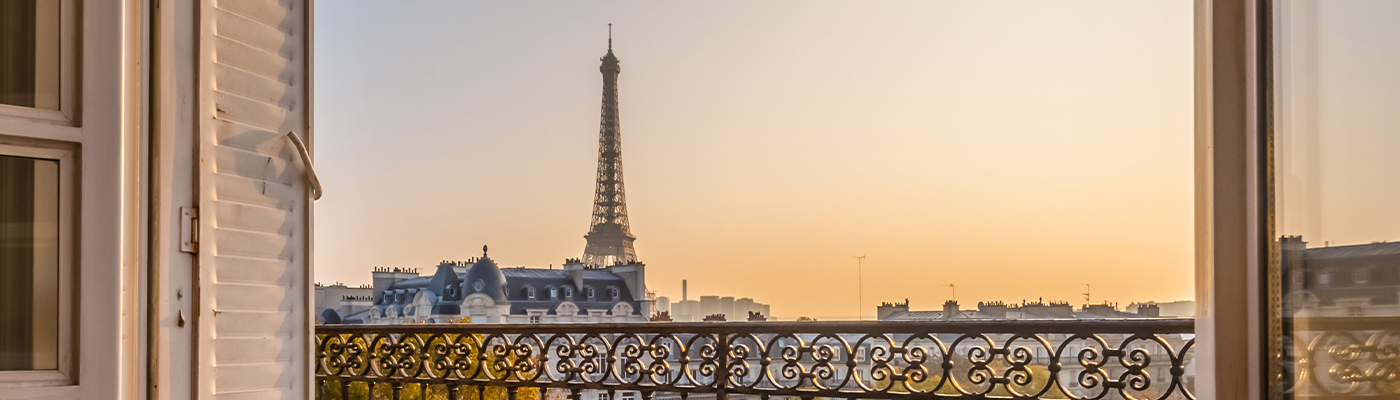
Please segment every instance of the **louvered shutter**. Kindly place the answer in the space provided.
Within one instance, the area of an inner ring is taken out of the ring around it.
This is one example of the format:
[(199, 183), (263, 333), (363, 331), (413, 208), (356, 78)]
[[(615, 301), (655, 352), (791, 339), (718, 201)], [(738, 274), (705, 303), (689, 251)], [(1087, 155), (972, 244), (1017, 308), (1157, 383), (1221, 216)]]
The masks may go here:
[(292, 130), (310, 143), (309, 0), (202, 0), (199, 9), (199, 216), (197, 349), (197, 393), (201, 398), (298, 399), (310, 397), (311, 368), (310, 265), (310, 201), (303, 163), (285, 133)]

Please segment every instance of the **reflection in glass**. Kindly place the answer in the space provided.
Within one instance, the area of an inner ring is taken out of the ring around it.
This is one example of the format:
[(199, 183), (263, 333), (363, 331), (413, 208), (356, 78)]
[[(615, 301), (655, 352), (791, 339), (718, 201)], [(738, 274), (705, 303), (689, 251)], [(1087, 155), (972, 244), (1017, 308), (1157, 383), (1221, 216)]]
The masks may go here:
[(58, 109), (60, 77), (59, 60), (60, 17), (58, 0), (0, 0), (0, 104), (54, 110)]
[(57, 370), (58, 352), (58, 281), (59, 277), (58, 246), (58, 165), (57, 161), (7, 156), (0, 156), (0, 370)]
[(1270, 399), (1400, 396), (1400, 122), (1400, 32), (1393, 23), (1400, 19), (1400, 2), (1384, 0), (1358, 1), (1276, 0), (1272, 3), (1271, 170), (1272, 200), (1270, 286), (1270, 348), (1272, 353)]

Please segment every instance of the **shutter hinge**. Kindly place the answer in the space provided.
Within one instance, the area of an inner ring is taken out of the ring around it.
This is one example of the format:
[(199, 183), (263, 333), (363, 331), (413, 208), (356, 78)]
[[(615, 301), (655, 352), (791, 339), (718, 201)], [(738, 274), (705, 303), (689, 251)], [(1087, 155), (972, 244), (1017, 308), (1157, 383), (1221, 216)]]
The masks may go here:
[(180, 251), (185, 253), (198, 254), (198, 219), (198, 209), (193, 207), (180, 207), (181, 220), (180, 225)]

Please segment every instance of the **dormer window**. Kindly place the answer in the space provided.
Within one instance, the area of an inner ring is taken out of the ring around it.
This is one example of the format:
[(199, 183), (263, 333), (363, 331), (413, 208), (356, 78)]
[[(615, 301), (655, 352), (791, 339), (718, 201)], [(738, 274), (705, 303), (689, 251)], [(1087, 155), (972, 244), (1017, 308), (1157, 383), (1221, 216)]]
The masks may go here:
[(564, 287), (564, 295), (566, 299), (572, 300), (574, 295), (573, 289), (571, 286), (568, 286)]
[(1330, 284), (1331, 272), (1329, 271), (1325, 271), (1318, 274), (1317, 278), (1317, 282), (1319, 286), (1326, 286)]
[(585, 290), (586, 297), (591, 300), (595, 298), (595, 292), (593, 288), (588, 286)]
[(1355, 270), (1354, 275), (1354, 282), (1357, 284), (1367, 284), (1371, 282), (1372, 274), (1372, 269), (1368, 267)]
[(534, 287), (532, 286), (526, 286), (525, 289), (525, 295), (527, 299), (535, 299), (536, 297), (536, 292)]
[(549, 288), (550, 298), (552, 300), (557, 299), (559, 295), (559, 291), (558, 288), (552, 287)]
[(609, 297), (614, 300), (618, 300), (620, 297), (620, 292), (621, 291), (616, 288), (612, 287), (608, 288)]

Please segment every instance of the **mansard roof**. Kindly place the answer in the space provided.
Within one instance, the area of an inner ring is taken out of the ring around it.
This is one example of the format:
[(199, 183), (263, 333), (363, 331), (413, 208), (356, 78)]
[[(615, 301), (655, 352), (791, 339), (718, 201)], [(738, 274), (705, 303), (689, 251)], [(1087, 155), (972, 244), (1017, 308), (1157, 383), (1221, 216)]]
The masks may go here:
[(1400, 255), (1400, 242), (1384, 242), (1378, 243), (1355, 245), (1308, 248), (1305, 251), (1305, 258), (1311, 260), (1320, 259), (1347, 258), (1392, 255)]
[(454, 270), (456, 264), (448, 262), (443, 262), (438, 267), (437, 271), (426, 285), (427, 290), (439, 296), (444, 300), (459, 300), (463, 298), (461, 284), (463, 280)]
[[(510, 305), (510, 313), (516, 315), (525, 314), (527, 309), (546, 309), (551, 316), (562, 302), (569, 301), (577, 305), (582, 315), (586, 315), (588, 310), (610, 310), (618, 303), (628, 303), (635, 312), (640, 312), (642, 299), (632, 293), (623, 277), (607, 269), (580, 269), (583, 287), (577, 287), (569, 271), (553, 269), (523, 268), (501, 268), (490, 258), (485, 256), (470, 263), (443, 262), (433, 276), (425, 276), (398, 281), (390, 285), (390, 296), (379, 305), (391, 304), (401, 312), (404, 305), (412, 302), (416, 291), (427, 291), (436, 296), (432, 310), (433, 314), (460, 314), (462, 300), (473, 293), (484, 293), (499, 305)], [(562, 291), (557, 293), (558, 297), (550, 299), (548, 288), (573, 288), (573, 296), (566, 299)], [(530, 299), (524, 292), (525, 287), (535, 287), (536, 299)], [(585, 290), (590, 287), (596, 291), (594, 299), (588, 299)], [(618, 297), (615, 301), (607, 291), (609, 287), (618, 290)], [(454, 267), (469, 266), (466, 273), (457, 273)], [(396, 299), (392, 292), (404, 293)], [(479, 290), (476, 283), (479, 279), (481, 283)]]
[(505, 292), (506, 278), (499, 267), (488, 256), (484, 256), (475, 262), (462, 279), (465, 294), (469, 295), (478, 293), (485, 294), (498, 304), (504, 304), (509, 302)]

